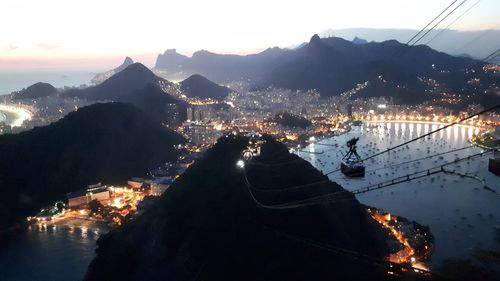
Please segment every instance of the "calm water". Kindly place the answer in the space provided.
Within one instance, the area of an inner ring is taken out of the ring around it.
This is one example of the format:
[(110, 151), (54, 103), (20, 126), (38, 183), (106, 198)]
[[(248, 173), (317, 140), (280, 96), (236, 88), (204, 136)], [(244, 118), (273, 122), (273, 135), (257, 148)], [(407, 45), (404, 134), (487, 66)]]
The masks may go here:
[[(392, 186), (356, 196), (362, 203), (379, 208), (429, 226), (435, 237), (435, 251), (429, 263), (430, 267), (439, 265), (445, 260), (451, 258), (472, 258), (475, 250), (500, 250), (499, 236), (500, 230), (500, 195), (484, 189), (481, 181), (452, 175), (437, 174), (421, 179)], [(433, 158), (400, 166), (395, 168), (370, 171), (390, 164), (399, 163), (458, 148), (469, 146), (468, 140), (477, 130), (455, 126), (432, 135), (430, 139), (423, 139), (409, 145), (409, 149), (399, 149), (396, 153), (385, 154), (367, 161), (367, 175), (361, 179), (347, 179), (339, 172), (330, 175), (330, 179), (351, 190), (381, 182), (416, 171), (424, 170), (481, 151), (475, 147), (449, 154), (443, 155), (444, 159)], [(385, 124), (369, 124), (341, 136), (323, 141), (326, 144), (338, 144), (345, 154), (345, 142), (355, 136), (360, 138), (358, 145), (358, 152), (363, 158), (438, 128), (439, 125), (389, 123)], [(337, 169), (342, 156), (338, 150), (333, 147), (315, 144), (307, 147), (308, 150), (325, 153), (321, 154), (300, 153), (300, 155), (325, 173)], [(465, 173), (473, 173), (485, 180), (486, 185), (500, 193), (500, 178), (488, 172), (487, 167), (488, 157), (477, 158), (455, 164), (446, 168), (450, 170), (456, 170)]]
[(89, 264), (94, 255), (96, 241), (100, 234), (107, 231), (105, 228), (87, 227), (49, 226), (33, 225), (28, 229), (12, 238), (7, 241), (0, 241), (0, 243), (6, 243), (6, 245), (0, 244), (0, 280), (5, 281), (64, 281), (81, 280), (84, 275)]
[[(477, 249), (500, 249), (500, 244), (495, 241), (495, 227), (500, 227), (500, 196), (482, 188), (482, 183), (471, 179), (448, 175), (437, 174), (428, 178), (389, 187), (357, 196), (362, 203), (383, 209), (397, 215), (401, 215), (430, 227), (436, 239), (436, 249), (429, 264), (435, 267), (447, 258), (470, 258)], [(34, 226), (4, 244), (0, 244), (0, 280), (69, 281), (81, 279), (94, 255), (95, 243), (99, 235), (105, 231), (98, 228), (71, 228), (64, 226)], [(420, 164), (413, 163), (390, 170), (380, 170), (371, 174), (370, 170), (389, 164), (398, 163), (457, 148), (468, 146), (467, 139), (475, 130), (455, 127), (434, 135), (431, 139), (413, 143), (410, 148), (376, 158), (374, 162), (368, 161), (366, 178), (360, 179), (344, 179), (340, 173), (331, 174), (330, 178), (351, 190), (406, 174), (411, 171), (423, 170), (467, 155), (477, 153), (480, 149), (472, 148), (447, 155), (442, 159), (421, 160)], [(382, 150), (429, 131), (437, 128), (437, 125), (397, 124), (383, 125), (375, 124), (356, 129), (345, 135), (323, 141), (328, 144), (337, 143), (342, 149), (347, 139), (356, 136), (361, 137), (358, 147), (361, 156), (371, 155), (378, 149)], [(325, 151), (325, 154), (316, 154), (300, 153), (303, 157), (325, 172), (337, 169), (340, 157), (339, 148), (317, 145), (307, 148), (318, 152)], [(465, 172), (475, 172), (480, 177), (485, 179), (487, 186), (500, 191), (500, 179), (487, 171), (487, 156), (463, 162), (454, 167), (447, 167)]]
[(91, 80), (95, 74), (88, 71), (78, 71), (56, 72), (24, 72), (20, 73), (12, 72), (2, 72), (0, 74), (0, 96), (3, 95), (10, 94), (11, 92), (20, 90), (38, 82), (44, 82), (52, 84), (54, 87), (58, 88), (66, 86), (79, 86), (83, 84), (89, 85)]

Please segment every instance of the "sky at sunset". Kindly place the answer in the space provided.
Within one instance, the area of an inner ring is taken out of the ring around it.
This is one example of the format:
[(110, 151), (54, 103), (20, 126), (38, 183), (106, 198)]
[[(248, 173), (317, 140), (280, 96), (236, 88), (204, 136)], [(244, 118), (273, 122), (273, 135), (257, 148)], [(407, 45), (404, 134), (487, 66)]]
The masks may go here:
[[(180, 53), (189, 54), (201, 48), (216, 52), (241, 54), (253, 52), (272, 46), (286, 47), (308, 40), (312, 34), (331, 28), (336, 29), (356, 27), (385, 28), (403, 28), (420, 29), (449, 4), (452, 0), (431, 0), (327, 1), (314, 0), (302, 1), (274, 1), (264, 0), (242, 1), (231, 0), (199, 1), (190, 0), (174, 1), (143, 0), (139, 1), (119, 0), (1, 0), (0, 5), (0, 24), (2, 31), (0, 38), (0, 69), (12, 68), (19, 69), (31, 68), (53, 62), (57, 65), (70, 68), (76, 66), (114, 65), (126, 55), (132, 56), (137, 60), (152, 64), (156, 55), (168, 48), (176, 48)], [(498, 23), (499, 0), (482, 0), (471, 12), (454, 25), (452, 29), (465, 30), (490, 29)], [(474, 4), (477, 0), (468, 0), (457, 14)]]

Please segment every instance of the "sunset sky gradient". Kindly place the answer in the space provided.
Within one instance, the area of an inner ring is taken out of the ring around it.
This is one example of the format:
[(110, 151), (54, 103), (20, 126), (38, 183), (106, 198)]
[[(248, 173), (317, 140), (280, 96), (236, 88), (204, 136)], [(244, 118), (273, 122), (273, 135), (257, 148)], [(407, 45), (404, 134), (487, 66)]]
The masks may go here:
[[(21, 69), (45, 65), (49, 61), (70, 68), (76, 65), (89, 67), (115, 65), (127, 55), (151, 64), (158, 53), (168, 48), (176, 48), (180, 53), (189, 54), (201, 48), (216, 52), (246, 54), (274, 46), (287, 47), (307, 40), (313, 35), (329, 28), (336, 29), (355, 27), (420, 29), (449, 4), (451, 0), (431, 0), (327, 1), (314, 0), (302, 1), (274, 1), (264, 0), (242, 1), (231, 0), (201, 1), (188, 0), (178, 1), (143, 0), (139, 1), (121, 0), (2, 0), (0, 4), (0, 24), (2, 31), (0, 38), (0, 69), (10, 68)], [(482, 0), (470, 13), (454, 25), (452, 29), (465, 30), (487, 29), (498, 24), (499, 0)], [(469, 0), (455, 15), (471, 6), (477, 0)]]

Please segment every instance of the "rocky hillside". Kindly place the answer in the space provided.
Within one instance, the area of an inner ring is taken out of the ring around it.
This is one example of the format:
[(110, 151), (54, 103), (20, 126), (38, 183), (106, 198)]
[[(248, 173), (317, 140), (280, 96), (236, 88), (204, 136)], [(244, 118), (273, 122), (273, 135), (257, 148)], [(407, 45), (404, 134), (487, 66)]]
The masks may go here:
[(182, 136), (152, 121), (142, 112), (130, 104), (118, 103), (107, 103), (88, 106), (71, 113), (62, 119), (45, 127), (40, 127), (17, 134), (0, 136), (0, 217), (0, 230), (39, 210), (43, 206), (56, 200), (63, 199), (68, 192), (84, 189), (87, 185), (99, 182), (112, 183), (126, 180), (134, 176), (139, 176), (167, 161), (171, 161), (177, 159), (177, 153), (173, 146), (184, 142)]
[[(85, 280), (294, 280), (381, 280), (387, 277), (386, 268), (367, 263), (357, 258), (328, 249), (343, 249), (381, 258), (387, 254), (387, 233), (369, 217), (364, 207), (349, 192), (345, 192), (341, 186), (333, 183), (307, 162), (288, 152), (285, 146), (268, 137), (262, 148), (262, 155), (246, 165), (244, 170), (235, 165), (249, 141), (247, 137), (230, 136), (222, 138), (196, 162), (166, 191), (155, 205), (134, 221), (101, 237), (98, 241), (97, 256), (90, 265)], [(327, 192), (338, 191), (341, 195), (338, 201), (298, 208), (275, 209), (264, 206), (272, 206)], [(297, 190), (294, 186), (319, 181), (324, 183)]]

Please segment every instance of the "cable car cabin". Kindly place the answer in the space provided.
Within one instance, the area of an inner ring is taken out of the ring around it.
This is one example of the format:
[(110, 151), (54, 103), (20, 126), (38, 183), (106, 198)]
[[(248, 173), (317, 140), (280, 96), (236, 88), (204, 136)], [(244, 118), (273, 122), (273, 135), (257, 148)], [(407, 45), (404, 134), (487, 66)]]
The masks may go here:
[(365, 174), (365, 167), (361, 158), (358, 154), (356, 150), (356, 144), (359, 138), (353, 138), (346, 143), (349, 148), (348, 153), (342, 158), (341, 167), (341, 172), (349, 177), (363, 177)]
[(341, 172), (347, 176), (350, 177), (364, 177), (365, 173), (365, 167), (362, 162), (348, 162), (342, 161), (341, 164)]

